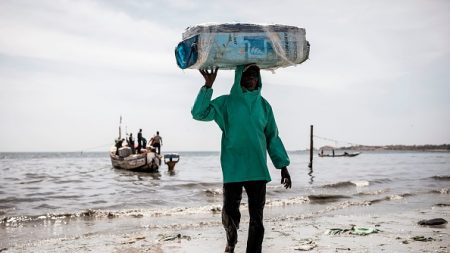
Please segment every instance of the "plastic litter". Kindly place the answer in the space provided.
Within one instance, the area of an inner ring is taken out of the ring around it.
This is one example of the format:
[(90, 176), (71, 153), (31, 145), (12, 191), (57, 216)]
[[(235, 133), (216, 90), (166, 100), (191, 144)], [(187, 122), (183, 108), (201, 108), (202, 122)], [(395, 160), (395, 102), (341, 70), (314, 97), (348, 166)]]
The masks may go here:
[(294, 250), (304, 251), (308, 251), (313, 249), (318, 246), (317, 245), (316, 242), (310, 239), (305, 239), (300, 241), (300, 245), (299, 246), (294, 248)]
[(332, 235), (337, 235), (347, 233), (355, 235), (360, 235), (362, 236), (374, 233), (376, 233), (380, 232), (380, 230), (375, 228), (369, 228), (353, 226), (349, 229), (336, 228), (328, 229), (325, 233), (325, 234)]
[(378, 233), (380, 230), (375, 228), (371, 228), (357, 227), (356, 226), (351, 229), (350, 234), (359, 235), (366, 235), (374, 233)]

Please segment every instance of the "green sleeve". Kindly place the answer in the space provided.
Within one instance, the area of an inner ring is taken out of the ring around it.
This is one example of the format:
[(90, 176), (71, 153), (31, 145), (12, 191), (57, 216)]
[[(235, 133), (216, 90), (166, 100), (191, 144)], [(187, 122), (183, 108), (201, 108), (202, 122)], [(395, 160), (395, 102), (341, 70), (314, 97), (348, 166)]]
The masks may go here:
[(278, 134), (278, 131), (272, 109), (269, 104), (268, 109), (268, 122), (265, 129), (265, 133), (268, 153), (276, 169), (280, 169), (289, 165), (290, 161), (284, 146)]
[(201, 121), (210, 121), (214, 120), (223, 131), (224, 129), (224, 114), (223, 114), (225, 106), (226, 96), (221, 96), (211, 101), (211, 99), (213, 92), (212, 88), (206, 88), (204, 85), (200, 90), (192, 108), (191, 113), (194, 119)]
[(204, 85), (200, 90), (195, 101), (193, 106), (191, 110), (191, 113), (194, 119), (201, 121), (209, 121), (213, 120), (215, 116), (215, 112), (214, 108), (211, 104), (211, 98), (213, 93), (213, 89), (211, 88), (206, 88)]

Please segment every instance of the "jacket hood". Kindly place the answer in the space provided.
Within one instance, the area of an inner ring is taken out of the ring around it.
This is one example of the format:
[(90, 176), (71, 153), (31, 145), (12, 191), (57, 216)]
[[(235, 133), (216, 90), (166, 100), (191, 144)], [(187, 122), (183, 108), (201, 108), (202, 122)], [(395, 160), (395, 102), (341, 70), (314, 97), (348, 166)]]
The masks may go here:
[(257, 87), (258, 88), (253, 91), (243, 91), (243, 90), (240, 84), (243, 73), (243, 71), (246, 65), (238, 65), (235, 70), (235, 76), (233, 85), (231, 89), (230, 94), (232, 96), (236, 96), (245, 98), (248, 97), (259, 97), (261, 93), (262, 85), (260, 72), (259, 75)]

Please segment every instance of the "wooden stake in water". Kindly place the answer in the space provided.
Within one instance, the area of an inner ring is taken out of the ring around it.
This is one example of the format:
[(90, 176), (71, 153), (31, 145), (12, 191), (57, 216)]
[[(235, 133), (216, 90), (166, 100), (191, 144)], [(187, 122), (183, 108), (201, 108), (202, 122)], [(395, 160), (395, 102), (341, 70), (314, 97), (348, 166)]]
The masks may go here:
[(312, 169), (313, 165), (313, 125), (311, 125), (310, 128), (310, 161), (308, 167)]

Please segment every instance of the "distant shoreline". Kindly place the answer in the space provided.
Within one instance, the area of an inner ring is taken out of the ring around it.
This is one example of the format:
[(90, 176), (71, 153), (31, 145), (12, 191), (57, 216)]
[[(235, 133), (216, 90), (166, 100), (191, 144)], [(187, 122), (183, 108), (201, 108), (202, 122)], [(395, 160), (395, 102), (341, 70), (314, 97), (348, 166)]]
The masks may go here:
[[(363, 145), (349, 146), (337, 147), (329, 146), (315, 147), (313, 150), (317, 152), (322, 149), (326, 151), (329, 150), (333, 150), (337, 151), (341, 150), (364, 151), (405, 151), (428, 152), (450, 152), (450, 144), (446, 144), (436, 145), (427, 144), (425, 145), (395, 145), (373, 146)], [(63, 154), (72, 153), (100, 153), (109, 152), (109, 150), (93, 150), (89, 151), (0, 151), (0, 153), (6, 154), (17, 153), (38, 153), (42, 154), (51, 153), (59, 153)], [(214, 150), (209, 151), (205, 150), (196, 151), (188, 150), (186, 151), (180, 150), (176, 151), (168, 151), (165, 153), (220, 153), (220, 151)], [(289, 152), (305, 152), (310, 150), (308, 149), (299, 149), (295, 150), (286, 150)]]
[(427, 144), (425, 145), (392, 145), (376, 146), (358, 145), (354, 146), (340, 147), (324, 146), (314, 150), (344, 150), (365, 151), (416, 151), (421, 152), (419, 151), (426, 152), (450, 152), (450, 144), (446, 144), (436, 145)]
[(354, 150), (375, 151), (379, 150), (390, 151), (433, 151), (446, 152), (450, 151), (450, 144), (443, 144), (441, 145), (397, 145), (375, 146), (357, 146), (343, 147), (340, 149), (345, 150)]

